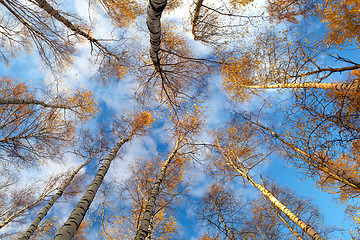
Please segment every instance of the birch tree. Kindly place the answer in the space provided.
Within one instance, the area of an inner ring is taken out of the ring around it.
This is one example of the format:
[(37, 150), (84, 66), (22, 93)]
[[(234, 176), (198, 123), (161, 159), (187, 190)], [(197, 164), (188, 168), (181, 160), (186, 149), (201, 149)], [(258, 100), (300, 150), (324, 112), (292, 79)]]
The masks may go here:
[(151, 225), (153, 221), (155, 211), (156, 201), (159, 195), (160, 189), (160, 185), (163, 181), (165, 177), (168, 166), (169, 166), (176, 155), (179, 149), (179, 143), (177, 140), (175, 147), (161, 167), (161, 170), (155, 182), (144, 210), (143, 218), (142, 219), (136, 234), (135, 239), (146, 239), (151, 233)]
[(241, 28), (245, 28), (248, 30), (255, 25), (264, 18), (264, 11), (260, 10), (256, 12), (255, 10), (250, 11), (252, 0), (239, 1), (219, 2), (214, 3), (202, 0), (198, 0), (193, 3), (194, 6), (191, 15), (191, 32), (195, 40), (200, 41), (208, 45), (215, 46), (220, 49), (226, 45), (232, 45), (231, 41), (242, 35)]
[(9, 64), (9, 58), (15, 56), (20, 49), (22, 50), (29, 51), (35, 46), (40, 56), (45, 63), (53, 69), (60, 69), (57, 66), (63, 67), (72, 62), (71, 59), (74, 53), (74, 44), (73, 40), (66, 37), (67, 35), (64, 31), (60, 29), (45, 15), (35, 10), (28, 2), (16, 1), (1, 1), (2, 11), (5, 17), (1, 20), (2, 32), (1, 36), (2, 56)]
[[(30, 89), (23, 83), (11, 78), (1, 78), (0, 81), (0, 107), (1, 125), (0, 132), (1, 136), (0, 143), (0, 148), (3, 150), (2, 155), (7, 154), (11, 158), (18, 162), (22, 162), (28, 164), (38, 164), (44, 157), (59, 154), (60, 148), (70, 142), (73, 138), (73, 133), (77, 119), (85, 120), (91, 117), (96, 112), (96, 105), (94, 100), (90, 91), (79, 91), (72, 96), (50, 96), (48, 102), (36, 100), (34, 96), (37, 92)], [(2, 158), (1, 163), (6, 165), (6, 158)]]
[[(186, 189), (187, 185), (184, 181), (184, 170), (187, 166), (189, 160), (179, 156), (174, 157), (166, 172), (167, 172), (159, 188), (159, 192), (156, 200), (154, 213), (150, 220), (149, 231), (148, 238), (167, 239), (171, 237), (178, 237), (179, 229), (178, 220), (174, 212), (175, 208), (180, 205), (181, 199), (181, 195)], [(144, 211), (151, 197), (153, 197), (152, 193), (153, 187), (159, 175), (159, 170), (163, 164), (162, 157), (158, 156), (154, 159), (141, 159), (132, 166), (132, 176), (120, 186), (121, 191), (130, 197), (128, 197), (130, 202), (129, 211), (124, 212), (123, 217), (122, 224), (124, 224), (123, 236), (127, 236), (133, 239), (140, 228), (140, 224), (144, 216)], [(126, 216), (132, 216), (131, 218)]]
[(0, 229), (1, 229), (14, 222), (23, 222), (26, 215), (27, 215), (43, 202), (49, 197), (52, 196), (55, 190), (54, 186), (58, 185), (63, 176), (61, 175), (53, 176), (45, 181), (28, 181), (25, 186), (20, 187), (15, 185), (16, 184), (9, 179), (17, 180), (15, 179), (17, 178), (11, 175), (7, 179), (3, 175), (2, 179), (5, 180), (5, 185), (2, 186), (0, 194), (1, 195), (0, 224)]
[[(271, 134), (275, 138), (281, 142), (287, 148), (291, 151), (295, 151), (294, 155), (300, 158), (304, 161), (309, 165), (317, 170), (319, 170), (325, 174), (329, 177), (338, 181), (347, 186), (352, 188), (358, 192), (359, 186), (359, 182), (356, 177), (350, 176), (347, 173), (346, 169), (340, 169), (332, 165), (330, 159), (326, 159), (329, 157), (319, 152), (315, 151), (311, 154), (307, 152), (308, 151), (303, 149), (299, 148), (291, 142), (286, 141), (279, 135), (270, 129), (257, 123), (252, 122), (252, 123)], [(314, 148), (310, 148), (310, 150), (314, 150)]]
[(90, 43), (95, 45), (102, 52), (106, 55), (108, 55), (117, 59), (118, 60), (122, 61), (119, 56), (112, 53), (96, 39), (92, 37), (87, 33), (82, 30), (81, 30), (79, 26), (76, 26), (63, 16), (59, 13), (59, 11), (53, 8), (47, 1), (43, 0), (32, 0), (32, 2), (36, 3), (40, 8), (47, 12), (47, 13), (72, 31), (81, 36), (87, 39)]
[[(358, 84), (349, 82), (348, 86), (339, 83), (343, 80), (341, 73), (348, 73), (360, 67), (357, 61), (342, 56), (342, 50), (352, 41), (356, 39), (356, 34), (347, 34), (338, 38), (333, 35), (334, 31), (340, 31), (339, 22), (343, 23), (342, 31), (349, 32), (356, 25), (356, 21), (352, 21), (349, 16), (357, 20), (356, 6), (350, 1), (327, 1), (323, 4), (319, 1), (306, 1), (268, 0), (266, 7), (266, 13), (263, 19), (268, 25), (263, 32), (255, 31), (256, 38), (248, 45), (246, 41), (229, 51), (218, 51), (223, 63), (220, 67), (224, 77), (224, 87), (233, 99), (241, 101), (258, 92), (257, 89), (280, 88), (314, 88), (325, 89), (334, 88), (346, 90), (350, 89), (356, 90)], [(324, 23), (325, 30), (319, 33), (314, 30), (309, 30), (310, 26), (315, 25), (315, 19)], [(276, 24), (283, 23), (285, 28), (281, 30), (276, 29)], [(337, 13), (329, 14), (330, 9)], [(246, 35), (252, 30), (246, 30)], [(262, 26), (260, 22), (257, 26)]]
[(81, 157), (85, 159), (84, 163), (78, 166), (61, 184), (57, 189), (57, 191), (37, 215), (35, 219), (32, 222), (27, 229), (19, 239), (29, 239), (37, 229), (40, 223), (45, 217), (49, 211), (60, 197), (63, 195), (79, 172), (82, 169), (86, 166), (95, 158), (99, 156), (101, 152), (105, 150), (107, 144), (101, 136), (103, 135), (100, 131), (100, 139), (93, 138), (88, 132), (84, 132), (80, 139), (77, 140), (80, 142), (81, 150), (76, 151), (76, 155)]
[(261, 155), (257, 154), (253, 151), (256, 149), (257, 144), (250, 141), (254, 140), (255, 129), (252, 129), (250, 125), (244, 125), (240, 127), (235, 122), (227, 128), (224, 133), (218, 133), (215, 143), (220, 154), (219, 158), (214, 161), (213, 164), (224, 171), (228, 173), (230, 178), (239, 175), (246, 181), (250, 183), (253, 187), (257, 189), (267, 198), (292, 221), (302, 229), (307, 235), (313, 239), (323, 239), (317, 231), (312, 228), (309, 224), (300, 219), (297, 215), (281, 202), (267, 189), (262, 185), (256, 182), (250, 174), (250, 170), (252, 169), (261, 162)]
[[(134, 116), (134, 120), (128, 120), (124, 119), (125, 123), (126, 128), (115, 130), (119, 132), (120, 136), (119, 135), (120, 139), (112, 149), (110, 153), (106, 158), (99, 169), (92, 182), (82, 197), (73, 210), (68, 219), (58, 232), (54, 239), (71, 239), (75, 234), (92, 202), (95, 197), (96, 193), (100, 186), (106, 174), (109, 169), (111, 162), (113, 161), (122, 145), (132, 139), (134, 135), (140, 134), (144, 132), (144, 128), (149, 125), (152, 121), (151, 115), (147, 112), (143, 112)], [(123, 125), (124, 123), (120, 123), (118, 124)], [(126, 126), (127, 122), (128, 126)]]
[(200, 113), (196, 107), (190, 111), (192, 112), (187, 112), (182, 118), (178, 120), (175, 116), (171, 118), (175, 121), (174, 133), (173, 133), (175, 141), (174, 146), (171, 152), (166, 159), (162, 165), (160, 171), (152, 188), (146, 206), (144, 210), (143, 217), (140, 224), (134, 239), (145, 239), (149, 237), (151, 233), (151, 229), (150, 225), (154, 216), (156, 205), (157, 199), (159, 195), (160, 191), (160, 187), (165, 178), (167, 174), (167, 169), (169, 168), (173, 161), (175, 161), (177, 156), (186, 155), (191, 148), (192, 147), (188, 148), (189, 142), (191, 142), (196, 135), (200, 128), (201, 124), (201, 119), (199, 113)]
[(160, 59), (159, 55), (161, 39), (161, 15), (167, 3), (167, 1), (166, 0), (160, 1), (156, 1), (150, 0), (149, 3), (147, 12), (147, 16), (146, 20), (149, 32), (150, 32), (150, 42), (151, 46), (150, 51), (150, 56), (156, 70), (157, 71), (161, 72), (160, 63)]
[[(173, 110), (177, 109), (187, 101), (193, 101), (200, 98), (206, 92), (207, 86), (206, 76), (212, 72), (211, 68), (212, 62), (205, 59), (198, 59), (192, 52), (187, 40), (178, 32), (174, 30), (175, 24), (163, 24), (162, 29), (161, 54), (161, 70), (159, 73), (156, 69), (150, 68), (153, 65), (148, 62), (144, 62), (145, 66), (141, 68), (137, 71), (137, 81), (140, 83), (136, 90), (135, 95), (141, 103), (154, 105), (165, 104)], [(149, 101), (149, 96), (153, 97), (155, 101)], [(139, 54), (143, 54), (141, 51)]]
[[(55, 1), (37, 0), (0, 0), (0, 53), (5, 62), (21, 53), (37, 50), (44, 63), (49, 66), (44, 75), (62, 73), (77, 78), (77, 72), (84, 75), (95, 70), (103, 82), (112, 82), (110, 87), (100, 87), (90, 80), (72, 85), (91, 85), (99, 98), (101, 113), (93, 122), (84, 122), (96, 113), (94, 97), (88, 90), (75, 90), (71, 93), (57, 93), (65, 86), (59, 82), (57, 89), (41, 93), (11, 79), (0, 78), (0, 159), (4, 175), (11, 177), (13, 173), (31, 165), (39, 167), (50, 159), (58, 160), (78, 143), (75, 137), (79, 132), (78, 126), (92, 129), (94, 122), (109, 122), (108, 113), (124, 108), (134, 108), (134, 99), (145, 109), (161, 119), (156, 125), (160, 137), (152, 141), (160, 151), (157, 158), (136, 160), (131, 166), (129, 178), (122, 182), (118, 178), (102, 184), (109, 169), (124, 144), (143, 133), (153, 119), (148, 111), (116, 119), (106, 135), (79, 143), (85, 163), (69, 174), (56, 193), (50, 186), (45, 195), (30, 188), (12, 192), (5, 191), (19, 184), (7, 180), (0, 184), (0, 227), (18, 221), (28, 220), (27, 214), (37, 211), (38, 215), (22, 238), (48, 238), (54, 236), (57, 226), (55, 214), (44, 218), (66, 189), (71, 193), (78, 193), (75, 179), (81, 169), (92, 159), (99, 161), (99, 170), (65, 223), (58, 232), (54, 239), (85, 238), (87, 226), (98, 230), (95, 238), (122, 239), (159, 239), (178, 238), (182, 219), (177, 218), (173, 208), (178, 207), (178, 200), (185, 190), (184, 176), (193, 177), (184, 170), (192, 163), (201, 165), (205, 163), (218, 182), (245, 183), (257, 189), (263, 201), (249, 204), (246, 217), (238, 211), (242, 206), (237, 195), (222, 184), (213, 184), (203, 197), (197, 213), (210, 228), (199, 239), (244, 239), (251, 238), (278, 239), (287, 237), (321, 239), (326, 235), (319, 227), (316, 209), (306, 201), (275, 185), (260, 182), (261, 176), (255, 174), (268, 159), (267, 147), (277, 150), (295, 166), (317, 181), (318, 187), (334, 193), (343, 201), (359, 196), (360, 183), (358, 179), (360, 150), (358, 126), (359, 106), (359, 63), (342, 55), (344, 47), (359, 46), (358, 26), (359, 8), (357, 0), (269, 0), (260, 2), (251, 0), (231, 0), (223, 2), (194, 1), (190, 9), (190, 24), (179, 25), (178, 12), (169, 12), (181, 5), (181, 1), (151, 0), (147, 4), (140, 1), (109, 0), (89, 1), (87, 6), (89, 21), (96, 23), (90, 27), (79, 16), (86, 10), (73, 15), (70, 4), (65, 13)], [(235, 108), (258, 108), (273, 119), (269, 125), (260, 114), (257, 119), (243, 117), (247, 121), (232, 122), (215, 130), (215, 140), (211, 145), (200, 141), (209, 137), (201, 127), (202, 119), (199, 106), (223, 109), (223, 116), (212, 118), (208, 130), (214, 130), (230, 110), (224, 110), (229, 101), (220, 102), (218, 75), (223, 82), (223, 87), (230, 98), (239, 101)], [(265, 89), (290, 89), (291, 103), (277, 106), (274, 114), (256, 102), (249, 107), (241, 104), (243, 100), (250, 100), (254, 94), (273, 94)], [(106, 145), (109, 155), (105, 157), (95, 154), (104, 142), (114, 140), (112, 150)], [(83, 41), (91, 47), (91, 59), (84, 59), (81, 50)], [(203, 145), (212, 150), (212, 154), (202, 161), (204, 156), (199, 150)], [(35, 70), (35, 63), (26, 62), (40, 79), (43, 72)], [(144, 52), (144, 40), (150, 40), (150, 54)], [(275, 119), (285, 119), (281, 129), (270, 126), (280, 124)], [(52, 196), (42, 211), (36, 207)], [(17, 74), (25, 74), (20, 66), (16, 65)], [(89, 211), (94, 202), (99, 203), (93, 212)], [(89, 60), (95, 64), (90, 67), (82, 62)], [(355, 204), (352, 209), (355, 215), (359, 209)], [(116, 97), (106, 95), (109, 88)], [(100, 39), (101, 34), (107, 35), (110, 39)], [(163, 17), (168, 10), (168, 22)], [(89, 175), (81, 176), (90, 182)]]
[[(247, 222), (246, 227), (251, 229), (249, 234), (251, 238), (260, 238), (271, 239), (275, 238), (280, 239), (306, 239), (308, 238), (304, 232), (296, 225), (267, 198), (263, 194), (257, 199), (252, 200), (249, 206), (249, 212), (251, 212), (252, 218)], [(302, 196), (295, 193), (289, 189), (278, 185), (272, 181), (263, 181), (262, 185), (268, 189), (283, 203), (287, 206), (291, 207), (296, 215), (303, 216), (305, 222), (309, 223), (313, 226), (317, 226), (320, 231), (327, 239), (330, 232), (323, 224), (323, 220), (319, 210), (312, 202), (311, 199)]]

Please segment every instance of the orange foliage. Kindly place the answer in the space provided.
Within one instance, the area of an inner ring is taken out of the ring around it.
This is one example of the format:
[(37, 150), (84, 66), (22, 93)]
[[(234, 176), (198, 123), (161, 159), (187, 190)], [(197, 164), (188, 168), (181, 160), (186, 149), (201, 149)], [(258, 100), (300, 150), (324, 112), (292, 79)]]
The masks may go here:
[(176, 9), (176, 8), (180, 7), (183, 2), (183, 0), (175, 0), (173, 1), (168, 1), (166, 6), (165, 11), (167, 10), (171, 11)]
[[(38, 240), (45, 240), (51, 238), (55, 233), (57, 229), (57, 223), (58, 221), (56, 216), (52, 216), (52, 217), (46, 220), (42, 223), (40, 224), (38, 228), (35, 232), (31, 239)], [(18, 237), (20, 237), (19, 235)]]
[(253, 2), (255, 1), (253, 0), (230, 0), (230, 4), (234, 9), (238, 9), (240, 7), (244, 7)]
[(222, 65), (221, 72), (224, 77), (223, 80), (223, 85), (226, 91), (233, 99), (240, 100), (249, 98), (250, 93), (245, 91), (244, 86), (252, 85), (256, 85), (254, 78), (254, 74), (260, 64), (254, 55), (250, 53), (247, 53), (239, 58), (234, 57), (226, 59)]
[[(355, 179), (360, 175), (360, 168), (359, 170), (360, 162), (360, 140), (356, 140), (358, 141), (353, 142), (350, 151), (346, 153), (340, 155), (338, 158), (329, 160), (329, 163), (337, 169), (341, 170), (342, 169), (346, 170), (347, 174)], [(338, 186), (337, 180), (332, 179), (326, 174), (321, 174), (318, 182), (320, 187), (325, 189), (333, 193), (339, 193), (340, 195), (339, 199), (344, 203), (348, 200), (355, 197), (359, 196), (360, 192), (351, 187), (345, 185), (340, 188), (334, 186)]]
[(359, 26), (360, 16), (360, 4), (359, 0), (325, 0), (323, 4), (319, 5), (317, 8), (317, 14), (321, 17), (323, 22), (325, 22), (328, 29), (330, 30), (328, 34), (328, 38), (325, 40), (329, 44), (333, 44), (338, 45), (349, 42), (355, 40), (356, 44), (360, 45), (360, 38), (359, 40), (360, 32)]
[[(338, 108), (341, 109), (342, 114), (348, 116), (350, 116), (355, 113), (360, 111), (360, 92), (356, 91), (347, 91), (335, 90), (331, 90), (327, 92), (327, 94), (328, 98), (335, 103)], [(353, 70), (348, 74), (348, 78), (345, 81), (345, 83), (353, 84), (354, 83), (359, 83), (360, 79), (360, 70)]]
[[(166, 175), (161, 186), (160, 194), (157, 200), (157, 211), (153, 219), (153, 231), (152, 235), (157, 239), (167, 239), (177, 233), (178, 228), (177, 221), (175, 217), (169, 208), (171, 206), (171, 202), (175, 202), (174, 196), (176, 196), (177, 191), (183, 180), (183, 170), (188, 161), (187, 162), (184, 158), (176, 157), (173, 162), (169, 167)], [(158, 158), (150, 160), (146, 159), (138, 161), (131, 168), (133, 175), (130, 179), (126, 181), (126, 189), (132, 198), (132, 205), (130, 209), (131, 215), (132, 217), (128, 219), (130, 222), (130, 226), (137, 228), (139, 226), (142, 215), (145, 208), (152, 189), (162, 164), (162, 159), (158, 157)]]
[(312, 0), (268, 0), (268, 10), (270, 17), (273, 21), (281, 22), (286, 21), (292, 23), (298, 23), (300, 17), (305, 17), (310, 14), (311, 14), (314, 7), (314, 1)]
[(203, 234), (199, 239), (200, 240), (217, 240), (220, 238), (214, 237), (212, 237), (207, 233)]
[(18, 81), (12, 78), (7, 78), (1, 77), (0, 80), (0, 96), (3, 98), (22, 98), (24, 99), (33, 98), (33, 94), (29, 90), (25, 84)]
[[(14, 154), (14, 157), (21, 158), (31, 163), (36, 156), (43, 156), (43, 154), (58, 154), (61, 146), (63, 146), (74, 137), (76, 119), (86, 120), (96, 113), (96, 103), (90, 90), (79, 90), (70, 98), (68, 94), (56, 95), (50, 90), (44, 98), (40, 102), (45, 103), (46, 107), (40, 104), (4, 104), (0, 105), (0, 114), (2, 117), (0, 123), (2, 126), (0, 133), (2, 141), (1, 147)], [(11, 78), (0, 78), (0, 96), (3, 98), (29, 100), (35, 100), (34, 97), (35, 92), (28, 88), (25, 84)], [(71, 115), (71, 110), (65, 110), (62, 108), (69, 108), (77, 114)]]
[(87, 120), (91, 117), (96, 114), (97, 110), (97, 103), (94, 98), (93, 93), (89, 90), (78, 90), (68, 101), (69, 107), (73, 107), (75, 109), (79, 109), (78, 113), (81, 120), (83, 121)]
[[(120, 63), (114, 59), (112, 58), (105, 58), (101, 61), (99, 70), (99, 74), (101, 78), (102, 83), (106, 84), (114, 81), (114, 79), (117, 81), (123, 80), (123, 79), (127, 72), (127, 68)], [(126, 53), (122, 53), (123, 56)]]
[(139, 113), (138, 113), (134, 116), (133, 129), (134, 132), (140, 132), (144, 130), (146, 126), (147, 127), (150, 126), (151, 123), (155, 120), (152, 116), (150, 112), (146, 111), (144, 111)]
[(150, 112), (146, 111), (144, 111), (136, 115), (134, 122), (135, 122), (135, 127), (144, 127), (148, 126), (155, 120), (152, 116)]
[[(7, 124), (4, 122), (1, 129), (9, 132), (14, 130), (14, 125), (21, 124), (21, 120), (24, 116), (28, 116), (32, 114), (31, 106), (27, 105), (0, 105), (0, 112), (3, 119), (7, 118), (7, 123), (15, 123), (13, 124)], [(29, 99), (33, 99), (33, 94), (29, 90), (24, 83), (21, 83), (14, 79), (10, 78), (0, 78), (0, 96), (3, 98), (8, 98)], [(6, 136), (5, 134), (1, 134)]]
[(143, 15), (146, 9), (146, 5), (144, 3), (140, 3), (137, 1), (133, 0), (129, 1), (119, 0), (101, 0), (101, 4), (102, 4), (113, 21), (114, 24), (120, 27), (126, 27), (130, 25), (138, 16)]

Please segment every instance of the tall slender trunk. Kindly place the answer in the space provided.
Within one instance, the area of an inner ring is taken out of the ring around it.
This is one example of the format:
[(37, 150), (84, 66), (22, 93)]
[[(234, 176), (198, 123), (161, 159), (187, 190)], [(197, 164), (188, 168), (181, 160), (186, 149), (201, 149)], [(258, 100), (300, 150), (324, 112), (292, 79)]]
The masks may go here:
[(172, 160), (176, 155), (179, 148), (179, 143), (181, 142), (177, 140), (176, 145), (171, 153), (167, 159), (164, 163), (153, 187), (146, 207), (145, 210), (142, 221), (141, 220), (140, 226), (136, 234), (135, 239), (136, 240), (145, 240), (146, 238), (149, 234), (149, 227), (155, 211), (156, 201), (157, 197), (158, 197), (160, 189), (160, 186), (166, 174), (167, 169), (170, 164)]
[(62, 196), (65, 190), (80, 170), (85, 166), (90, 163), (94, 156), (92, 156), (89, 160), (79, 166), (63, 183), (58, 189), (57, 193), (53, 196), (43, 209), (42, 209), (23, 235), (18, 239), (22, 240), (26, 240), (30, 238), (38, 227), (39, 224), (47, 214), (50, 209), (54, 204), (57, 200), (59, 198)]
[(351, 177), (344, 171), (340, 169), (337, 169), (330, 164), (326, 161), (316, 156), (313, 156), (302, 150), (298, 148), (291, 143), (288, 142), (282, 138), (276, 133), (270, 129), (257, 123), (250, 120), (251, 119), (245, 118), (248, 120), (253, 124), (271, 133), (276, 139), (280, 140), (283, 144), (291, 149), (296, 152), (299, 153), (301, 158), (310, 165), (326, 173), (333, 178), (344, 184), (353, 188), (357, 190), (360, 190), (360, 181)]
[(36, 200), (30, 204), (28, 205), (27, 205), (15, 213), (12, 214), (5, 219), (0, 225), (0, 229), (1, 229), (11, 222), (13, 220), (21, 215), (27, 211), (31, 209), (37, 205), (49, 195), (52, 191), (46, 193), (44, 193)]
[(286, 215), (290, 218), (289, 219), (299, 226), (305, 233), (313, 239), (316, 240), (324, 240), (317, 231), (314, 230), (310, 225), (306, 223), (298, 217), (289, 209), (283, 204), (263, 186), (253, 181), (253, 180), (246, 171), (244, 171), (237, 166), (231, 159), (227, 159), (226, 165), (230, 166), (237, 172), (253, 186), (256, 188), (265, 196), (279, 209)]
[(151, 46), (150, 51), (150, 56), (152, 60), (156, 70), (160, 72), (160, 61), (158, 53), (160, 49), (161, 37), (161, 23), (160, 21), (162, 12), (167, 4), (167, 0), (149, 0), (149, 5), (148, 5), (146, 21), (147, 23), (148, 29), (150, 33), (150, 42)]
[(111, 152), (108, 156), (104, 161), (102, 165), (98, 171), (92, 182), (83, 196), (75, 207), (71, 214), (67, 220), (56, 235), (54, 239), (57, 240), (63, 240), (72, 239), (81, 223), (95, 196), (109, 168), (112, 161), (123, 144), (131, 140), (132, 134), (129, 137), (121, 139), (114, 147)]
[(99, 48), (100, 50), (109, 55), (116, 58), (117, 60), (121, 60), (118, 56), (112, 53), (96, 39), (92, 37), (87, 33), (83, 31), (77, 26), (73, 24), (67, 19), (60, 14), (58, 10), (54, 9), (46, 0), (34, 0), (38, 5), (41, 8), (45, 11), (50, 15), (74, 32), (84, 37)]
[(295, 88), (293, 89), (302, 88), (307, 88), (328, 89), (342, 90), (353, 91), (360, 91), (360, 84), (356, 83), (316, 83), (308, 82), (306, 83), (286, 83), (282, 84), (264, 85), (251, 85), (249, 86), (245, 85), (241, 85), (242, 87), (247, 88), (261, 89), (282, 88)]
[(224, 227), (226, 232), (226, 235), (229, 235), (229, 238), (227, 239), (234, 240), (235, 240), (234, 234), (233, 233), (228, 227), (223, 217), (220, 212), (216, 203), (214, 201), (214, 206), (216, 210), (218, 217), (219, 215), (220, 220)]
[(37, 100), (33, 99), (24, 99), (6, 98), (0, 98), (0, 104), (4, 104), (25, 105), (40, 105), (44, 107), (54, 108), (71, 109), (71, 108), (63, 104), (49, 104), (42, 101)]
[(200, 12), (200, 10), (204, 0), (197, 0), (193, 16), (192, 21), (192, 35), (194, 36), (194, 40), (197, 40), (196, 31), (196, 27), (198, 23)]
[(313, 229), (310, 225), (306, 223), (298, 217), (292, 212), (265, 188), (261, 185), (257, 183), (256, 183), (248, 176), (247, 175), (247, 180), (263, 194), (277, 207), (285, 214), (307, 234), (313, 239), (316, 240), (324, 240), (320, 235), (320, 234)]
[(285, 224), (292, 234), (294, 234), (297, 239), (300, 240), (304, 240), (300, 237), (299, 233), (294, 230), (290, 225), (280, 214), (274, 205), (270, 203), (268, 199), (264, 196), (264, 198), (267, 203), (276, 214), (281, 221)]

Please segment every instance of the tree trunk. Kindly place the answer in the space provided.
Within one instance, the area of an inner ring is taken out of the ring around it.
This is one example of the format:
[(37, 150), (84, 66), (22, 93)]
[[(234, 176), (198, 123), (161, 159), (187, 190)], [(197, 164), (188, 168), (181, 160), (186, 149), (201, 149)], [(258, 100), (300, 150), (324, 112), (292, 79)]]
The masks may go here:
[(197, 0), (196, 5), (194, 12), (194, 14), (192, 20), (192, 35), (194, 36), (194, 40), (197, 40), (196, 31), (196, 25), (197, 27), (200, 11), (200, 10), (204, 0)]
[(77, 230), (80, 225), (96, 194), (98, 189), (102, 183), (103, 180), (109, 168), (112, 161), (123, 144), (127, 142), (131, 139), (132, 135), (129, 136), (129, 137), (121, 139), (115, 146), (107, 157), (98, 171), (94, 179), (83, 196), (75, 207), (68, 219), (56, 235), (54, 239), (57, 240), (63, 240), (72, 239)]
[(276, 214), (281, 221), (285, 224), (290, 231), (291, 232), (293, 233), (298, 240), (304, 240), (300, 237), (299, 233), (296, 232), (290, 225), (280, 214), (274, 205), (270, 203), (268, 199), (265, 196), (264, 198), (265, 200), (270, 207)]
[(232, 166), (236, 172), (237, 172), (252, 185), (260, 191), (265, 196), (278, 208), (285, 214), (296, 224), (309, 236), (313, 239), (316, 240), (324, 240), (320, 235), (319, 233), (314, 230), (311, 226), (303, 221), (292, 212), (276, 198), (265, 188), (261, 185), (253, 181), (251, 177), (244, 171), (240, 169), (237, 166), (232, 160), (230, 160), (225, 164)]
[(57, 108), (67, 109), (71, 109), (71, 108), (63, 104), (49, 104), (42, 101), (37, 100), (33, 99), (24, 99), (4, 98), (0, 98), (0, 104), (7, 104), (22, 105), (20, 104), (29, 105), (40, 105), (44, 107)]
[(118, 60), (120, 60), (119, 56), (115, 55), (112, 53), (96, 39), (92, 37), (87, 33), (79, 29), (79, 27), (72, 24), (69, 20), (64, 17), (45, 0), (34, 0), (38, 5), (41, 8), (49, 14), (67, 27), (74, 32), (84, 37), (99, 48), (100, 50), (109, 55), (116, 58)]
[(218, 217), (219, 215), (220, 220), (224, 227), (226, 232), (226, 235), (230, 235), (229, 236), (228, 238), (231, 240), (235, 240), (234, 234), (233, 233), (228, 227), (225, 221), (218, 208), (216, 203), (214, 201), (214, 206), (216, 210)]
[(93, 158), (92, 156), (90, 159), (78, 167), (63, 183), (58, 189), (58, 191), (50, 200), (43, 209), (42, 209), (23, 235), (23, 236), (18, 239), (22, 240), (26, 240), (30, 238), (38, 227), (39, 224), (42, 220), (47, 214), (50, 209), (54, 204), (58, 198), (60, 198), (63, 194), (63, 193), (73, 179), (81, 169), (85, 166), (90, 163)]
[(156, 200), (159, 194), (160, 188), (160, 186), (166, 174), (166, 171), (172, 160), (175, 156), (176, 155), (179, 148), (179, 141), (177, 141), (175, 147), (171, 153), (168, 158), (164, 163), (162, 167), (159, 175), (154, 185), (147, 204), (140, 226), (136, 234), (135, 239), (136, 240), (145, 240), (146, 238), (149, 234), (149, 227), (155, 211)]
[(11, 222), (13, 220), (30, 209), (32, 209), (34, 207), (47, 197), (50, 192), (47, 194), (42, 194), (37, 200), (32, 203), (28, 205), (27, 205), (18, 211), (19, 212), (14, 213), (10, 216), (5, 219), (0, 225), (0, 229), (1, 229)]
[(248, 175), (247, 177), (248, 181), (255, 187), (261, 191), (271, 202), (283, 212), (296, 224), (307, 234), (313, 239), (316, 240), (324, 240), (320, 235), (320, 234), (315, 231), (311, 226), (303, 221), (299, 218), (293, 213), (284, 205), (276, 198), (265, 188), (261, 185), (257, 183), (255, 183)]
[(309, 82), (307, 83), (287, 83), (283, 84), (263, 85), (249, 85), (251, 86), (241, 85), (241, 86), (245, 88), (268, 89), (275, 88), (307, 88), (328, 89), (342, 90), (351, 91), (360, 91), (360, 84), (356, 83), (315, 83)]
[(160, 61), (158, 53), (160, 49), (161, 37), (161, 23), (160, 21), (162, 12), (167, 4), (167, 0), (149, 0), (149, 5), (148, 5), (146, 21), (147, 23), (148, 29), (150, 33), (150, 42), (151, 46), (150, 51), (150, 56), (157, 71), (160, 71)]

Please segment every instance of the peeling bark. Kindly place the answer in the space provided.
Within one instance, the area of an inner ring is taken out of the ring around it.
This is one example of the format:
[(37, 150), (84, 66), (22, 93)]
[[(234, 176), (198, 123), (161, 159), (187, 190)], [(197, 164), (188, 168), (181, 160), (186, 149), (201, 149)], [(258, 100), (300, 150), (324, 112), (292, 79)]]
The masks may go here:
[[(253, 179), (243, 170), (238, 167), (232, 160), (227, 158), (226, 165), (230, 166), (237, 172), (253, 186), (259, 190), (266, 197), (280, 210), (289, 217), (291, 221), (292, 221), (296, 224), (309, 236), (313, 239), (316, 240), (324, 240), (317, 231), (314, 230), (310, 225), (306, 223), (298, 217), (289, 209), (283, 204), (270, 192), (264, 187), (261, 185), (253, 181)], [(220, 145), (219, 148), (221, 149)], [(226, 157), (225, 154), (224, 157)]]
[(290, 231), (290, 232), (294, 234), (295, 237), (299, 240), (304, 240), (300, 237), (299, 233), (296, 232), (290, 225), (280, 214), (274, 205), (270, 203), (268, 199), (265, 196), (264, 198), (265, 200), (270, 207), (276, 214), (281, 221), (285, 224)]
[(255, 187), (259, 190), (277, 207), (283, 212), (296, 224), (307, 234), (313, 239), (316, 240), (324, 240), (320, 235), (320, 234), (313, 229), (310, 225), (306, 223), (298, 217), (292, 212), (276, 198), (265, 188), (261, 185), (257, 183), (255, 183), (248, 175), (247, 177), (248, 181)]

